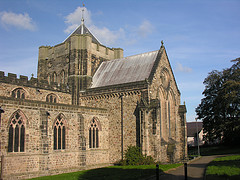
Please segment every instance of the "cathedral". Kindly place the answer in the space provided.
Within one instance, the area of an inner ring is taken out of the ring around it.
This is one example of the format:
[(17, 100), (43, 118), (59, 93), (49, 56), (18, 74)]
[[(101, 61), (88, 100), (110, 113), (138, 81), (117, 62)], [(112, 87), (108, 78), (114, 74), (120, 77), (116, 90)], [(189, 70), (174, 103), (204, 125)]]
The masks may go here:
[(151, 156), (157, 161), (166, 163), (182, 161), (187, 155), (186, 110), (185, 104), (181, 106), (180, 94), (163, 42), (159, 50), (127, 57), (123, 57), (123, 48), (110, 48), (103, 45), (98, 40), (85, 25), (83, 18), (81, 25), (61, 43), (54, 46), (43, 46), (39, 47), (38, 67), (37, 78), (22, 76), (18, 78), (16, 74), (0, 72), (0, 132), (1, 178), (6, 179), (22, 179), (76, 171), (112, 165), (116, 162), (124, 158), (124, 153), (129, 145), (139, 146), (144, 155)]

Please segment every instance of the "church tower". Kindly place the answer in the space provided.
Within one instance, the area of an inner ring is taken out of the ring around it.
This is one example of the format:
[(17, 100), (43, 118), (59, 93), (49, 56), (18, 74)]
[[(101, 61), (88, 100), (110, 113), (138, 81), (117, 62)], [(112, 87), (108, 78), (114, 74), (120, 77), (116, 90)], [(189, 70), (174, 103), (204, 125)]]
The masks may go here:
[(100, 42), (91, 32), (85, 25), (83, 16), (84, 10), (83, 7), (82, 14), (81, 25), (66, 38), (63, 42), (52, 47), (50, 46), (43, 46), (39, 47), (38, 70), (38, 79), (44, 81), (48, 81), (49, 84), (60, 86), (68, 86), (72, 94), (72, 104), (77, 105), (79, 104), (79, 95), (81, 91), (85, 91), (91, 84), (93, 75), (101, 63), (104, 61), (121, 58), (123, 57), (123, 49), (119, 48), (110, 48), (103, 45)]

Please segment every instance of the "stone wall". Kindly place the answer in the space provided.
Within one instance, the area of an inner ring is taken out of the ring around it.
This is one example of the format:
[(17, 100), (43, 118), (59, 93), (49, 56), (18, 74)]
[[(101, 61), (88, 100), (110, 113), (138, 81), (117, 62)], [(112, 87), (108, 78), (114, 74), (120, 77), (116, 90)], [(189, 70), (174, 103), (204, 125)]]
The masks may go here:
[(69, 87), (65, 84), (54, 82), (49, 83), (47, 80), (39, 79), (32, 77), (31, 77), (29, 81), (27, 76), (20, 75), (20, 78), (17, 78), (17, 75), (12, 73), (8, 73), (8, 76), (5, 76), (5, 73), (2, 71), (0, 71), (0, 81), (1, 83), (12, 84), (23, 86), (43, 89), (57, 91), (65, 92), (69, 92)]
[(43, 46), (39, 47), (38, 72), (38, 79), (42, 80), (46, 80), (49, 82), (55, 82), (60, 83), (67, 84), (69, 75), (83, 75), (92, 76), (100, 64), (96, 62), (96, 59), (100, 61), (114, 59), (123, 57), (123, 49), (119, 48), (110, 48), (100, 44), (93, 43), (91, 35), (73, 35), (70, 37), (70, 41), (66, 41), (57, 45), (52, 47), (50, 46)]
[(109, 93), (102, 96), (81, 96), (81, 105), (84, 105), (94, 107), (102, 107), (106, 108), (109, 114), (109, 150), (110, 148), (109, 154), (110, 162), (113, 163), (121, 159), (122, 157), (122, 135), (121, 124), (123, 119), (123, 151), (125, 151), (129, 145), (137, 145), (137, 141), (139, 141), (137, 138), (137, 124), (139, 120), (138, 115), (137, 105), (140, 100), (141, 95), (141, 91), (130, 91), (123, 93)]
[[(175, 161), (180, 161), (183, 157), (186, 152), (186, 144), (182, 143), (183, 141), (185, 127), (181, 125), (186, 121), (186, 117), (181, 118), (179, 110), (180, 103), (180, 92), (178, 89), (176, 81), (174, 77), (172, 69), (169, 61), (164, 47), (162, 46), (160, 50), (161, 54), (158, 55), (157, 60), (154, 66), (154, 71), (150, 78), (150, 82), (149, 89), (151, 99), (159, 99), (160, 103), (160, 118), (159, 116), (160, 123), (156, 123), (159, 128), (161, 145), (160, 149), (164, 149), (165, 152), (168, 151), (168, 162), (171, 158)], [(160, 159), (162, 161), (166, 161), (166, 157), (165, 159), (163, 155)], [(170, 155), (173, 151), (173, 157), (170, 157)], [(184, 114), (185, 112), (181, 112)]]
[(25, 99), (37, 101), (41, 101), (46, 102), (46, 99), (48, 95), (52, 94), (56, 95), (57, 100), (55, 101), (58, 103), (67, 104), (71, 104), (71, 94), (69, 93), (65, 93), (60, 91), (54, 90), (43, 89), (35, 87), (30, 87), (17, 84), (3, 83), (0, 82), (1, 83), (0, 90), (0, 96), (11, 97), (12, 97), (12, 93), (14, 90), (19, 88), (24, 90), (25, 94)]
[(164, 162), (180, 161), (186, 154), (186, 144), (181, 141), (185, 138), (185, 126), (181, 125), (186, 121), (185, 112), (179, 111), (180, 101), (180, 94), (164, 47), (161, 48), (156, 60), (151, 74), (149, 80), (139, 83), (130, 83), (127, 85), (120, 85), (91, 89), (87, 89), (87, 91), (80, 96), (81, 105), (95, 107), (103, 107), (107, 109), (109, 113), (109, 126), (110, 158), (110, 162), (116, 162), (122, 158), (122, 129), (121, 124), (123, 119), (123, 151), (125, 151), (129, 145), (138, 145), (142, 148), (142, 152), (147, 155), (150, 155), (159, 161)]
[[(1, 133), (1, 152), (4, 156), (3, 177), (7, 179), (16, 179), (36, 177), (80, 170), (89, 168), (95, 163), (99, 165), (109, 165), (108, 153), (109, 149), (108, 132), (108, 116), (106, 110), (101, 108), (91, 108), (60, 104), (54, 104), (43, 102), (28, 100), (21, 100), (8, 97), (4, 97), (0, 96), (0, 105), (5, 112), (2, 114)], [(26, 118), (25, 127), (25, 145), (24, 152), (8, 152), (9, 125), (11, 116), (17, 111), (21, 111)], [(63, 115), (65, 119), (66, 135), (66, 149), (53, 150), (53, 129), (55, 121), (59, 114)], [(91, 150), (86, 146), (88, 135), (88, 124), (93, 117), (98, 118), (102, 126), (102, 129), (100, 133), (100, 145), (99, 149)]]

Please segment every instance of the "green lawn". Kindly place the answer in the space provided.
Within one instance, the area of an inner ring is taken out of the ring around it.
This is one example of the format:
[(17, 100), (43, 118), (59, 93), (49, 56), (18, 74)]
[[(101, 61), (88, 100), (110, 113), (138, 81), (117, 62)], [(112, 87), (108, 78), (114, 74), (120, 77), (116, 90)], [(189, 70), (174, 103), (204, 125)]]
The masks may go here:
[[(200, 155), (203, 156), (215, 155), (230, 154), (239, 154), (240, 152), (240, 147), (225, 146), (221, 145), (216, 145), (214, 146), (200, 146)], [(197, 147), (190, 147), (189, 149), (188, 147), (188, 152), (189, 156), (196, 156), (198, 154)]]
[(207, 180), (216, 179), (240, 179), (240, 155), (231, 155), (233, 156), (229, 156), (217, 158), (209, 164), (206, 171), (207, 179)]
[[(95, 169), (76, 172), (57, 175), (52, 176), (48, 176), (36, 178), (33, 179), (35, 180), (97, 180), (116, 180), (133, 179), (131, 180), (147, 177), (149, 177), (156, 174), (156, 166), (154, 165), (141, 165), (139, 166), (110, 166), (108, 167)], [(168, 164), (166, 165), (159, 165), (160, 172), (175, 168), (183, 164)]]

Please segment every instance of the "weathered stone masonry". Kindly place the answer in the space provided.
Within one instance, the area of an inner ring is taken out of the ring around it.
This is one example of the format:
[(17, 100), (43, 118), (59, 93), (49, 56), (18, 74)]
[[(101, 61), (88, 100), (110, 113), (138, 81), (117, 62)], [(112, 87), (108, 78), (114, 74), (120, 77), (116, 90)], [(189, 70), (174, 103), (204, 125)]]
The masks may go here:
[(4, 179), (21, 179), (63, 173), (104, 166), (114, 163), (122, 159), (124, 152), (129, 145), (135, 145), (140, 147), (143, 154), (152, 156), (156, 161), (165, 162), (175, 162), (183, 160), (187, 156), (186, 131), (186, 105), (181, 105), (180, 94), (163, 42), (159, 50), (123, 58), (123, 50), (119, 48), (110, 48), (103, 45), (96, 38), (86, 27), (83, 22), (64, 42), (52, 47), (43, 45), (39, 48), (38, 71), (37, 78), (29, 78), (21, 75), (18, 79), (16, 74), (9, 73), (6, 77), (0, 70), (0, 106), (5, 111), (1, 115), (1, 124), (0, 155), (4, 156), (3, 170), (2, 175)]
[[(98, 108), (91, 108), (60, 104), (52, 104), (41, 102), (27, 101), (29, 100), (22, 101), (0, 96), (0, 102), (6, 113), (2, 114), (2, 122), (1, 141), (2, 149), (8, 149), (8, 134), (9, 118), (15, 111), (19, 111), (23, 112), (26, 118), (25, 151), (17, 153), (14, 152), (10, 153), (3, 152), (4, 156), (4, 162), (5, 162), (3, 171), (4, 177), (8, 179), (23, 178), (28, 178), (37, 176), (54, 174), (84, 169), (88, 166), (93, 165), (109, 164), (109, 159), (105, 156), (108, 155), (108, 129), (108, 122), (106, 110)], [(91, 150), (86, 147), (86, 140), (87, 132), (85, 126), (88, 126), (90, 121), (93, 117), (97, 117), (100, 121), (103, 127), (100, 134), (101, 144), (101, 148), (98, 149), (97, 155), (92, 155)], [(66, 149), (62, 150), (53, 150), (53, 125), (56, 118), (60, 113), (64, 115), (66, 122)]]

